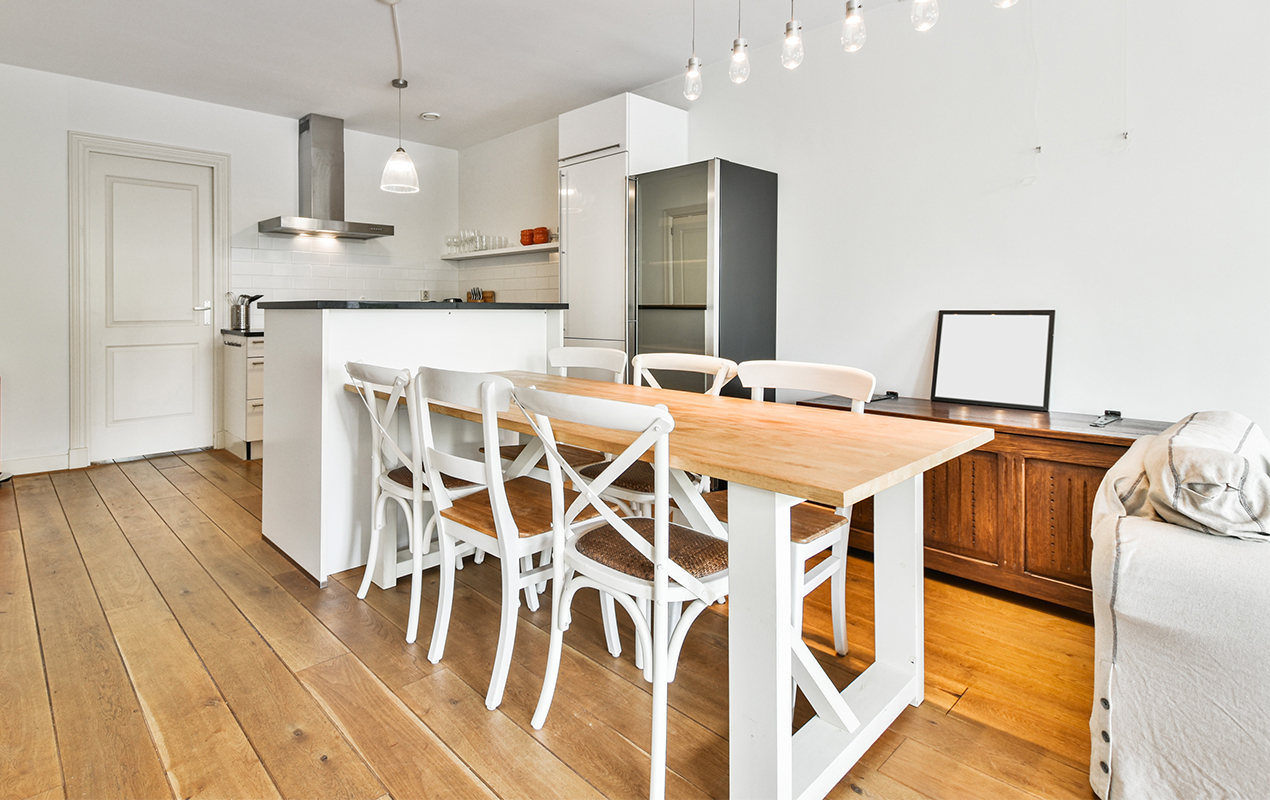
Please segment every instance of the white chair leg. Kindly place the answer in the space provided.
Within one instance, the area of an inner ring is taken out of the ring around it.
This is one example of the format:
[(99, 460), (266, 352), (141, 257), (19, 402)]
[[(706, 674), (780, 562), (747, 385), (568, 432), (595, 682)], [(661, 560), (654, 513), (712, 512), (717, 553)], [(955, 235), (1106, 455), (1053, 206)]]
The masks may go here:
[[(791, 615), (792, 628), (797, 636), (802, 637), (802, 626), (805, 598), (805, 576), (806, 561), (795, 547), (791, 553), (791, 576), (790, 585), (792, 590)], [(797, 681), (792, 681), (791, 706), (796, 702), (798, 691)]]
[(387, 499), (387, 494), (380, 494), (377, 499), (372, 509), (372, 518), (371, 537), (367, 564), (365, 572), (357, 594), (358, 599), (365, 599), (372, 579), (374, 569), (378, 564), (382, 525), (381, 519), (383, 512), (383, 506)]
[[(646, 655), (640, 639), (637, 637), (635, 641), (635, 665), (638, 669), (645, 670), (647, 677), (648, 671), (647, 664), (652, 662), (646, 662)], [(643, 599), (638, 599), (636, 602), (644, 616), (651, 624), (650, 608), (651, 610), (650, 601)]]
[[(552, 547), (549, 543), (540, 555), (539, 566), (544, 567), (551, 563)], [(547, 581), (544, 580), (536, 584), (535, 590), (540, 594), (546, 590)]]
[(845, 656), (848, 648), (846, 621), (846, 590), (847, 548), (847, 539), (845, 532), (841, 539), (833, 547), (831, 555), (839, 560), (839, 566), (831, 578), (831, 612), (833, 616), (833, 623), (835, 650), (839, 656)]
[[(524, 587), (525, 600), (527, 608), (532, 612), (537, 612), (539, 605), (538, 595), (535, 583)], [(532, 555), (526, 555), (520, 561), (521, 569), (527, 572), (532, 570), (534, 566)]]
[(441, 529), (439, 535), (441, 558), (438, 568), (440, 573), (440, 585), (437, 610), (428, 658), (431, 663), (438, 663), (443, 655), (453, 599), (455, 579), (455, 547), (454, 540)]
[[(548, 661), (540, 697), (531, 721), (532, 728), (542, 730), (554, 696), (559, 670), (562, 648), (563, 630), (560, 619), (563, 612), (561, 605), (564, 581), (563, 570), (557, 570), (553, 581), (552, 622), (550, 636)], [(611, 596), (602, 593), (601, 597), (607, 597), (611, 615), (613, 602)]]
[(502, 610), (499, 637), (493, 671), (486, 698), (486, 707), (491, 710), (496, 709), (501, 703), (511, 662), (511, 656), (514, 646), (518, 615), (520, 590), (517, 584), (516, 560), (512, 558), (502, 558), (503, 575)]
[(611, 655), (616, 658), (621, 656), (621, 645), (615, 610), (615, 602), (612, 596), (605, 592), (600, 592), (600, 598), (601, 612), (607, 648)]
[(485, 551), (477, 549), (475, 552), (473, 559), (474, 564), (482, 564), (485, 556)]
[(667, 741), (667, 699), (668, 691), (667, 674), (668, 636), (668, 609), (663, 602), (653, 604), (652, 630), (653, 634), (652, 673), (653, 694), (650, 756), (649, 800), (663, 800), (665, 793), (666, 753)]
[(418, 522), (422, 512), (421, 505), (416, 502), (414, 521), (411, 526), (410, 535), (412, 558), (411, 596), (406, 635), (406, 642), (411, 643), (416, 642), (421, 598), (422, 568), (424, 556), (429, 548), (431, 533), (436, 515), (429, 519), (426, 527), (421, 527)]

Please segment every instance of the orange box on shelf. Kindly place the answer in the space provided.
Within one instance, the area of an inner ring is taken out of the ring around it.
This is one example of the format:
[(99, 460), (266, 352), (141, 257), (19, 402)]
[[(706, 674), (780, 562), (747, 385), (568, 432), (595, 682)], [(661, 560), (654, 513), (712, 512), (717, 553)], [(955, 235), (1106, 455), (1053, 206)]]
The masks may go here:
[(520, 233), (520, 241), (521, 245), (529, 245), (534, 243), (534, 229), (523, 229)]
[(548, 243), (550, 238), (550, 230), (546, 227), (538, 227), (533, 230), (533, 243), (538, 244)]

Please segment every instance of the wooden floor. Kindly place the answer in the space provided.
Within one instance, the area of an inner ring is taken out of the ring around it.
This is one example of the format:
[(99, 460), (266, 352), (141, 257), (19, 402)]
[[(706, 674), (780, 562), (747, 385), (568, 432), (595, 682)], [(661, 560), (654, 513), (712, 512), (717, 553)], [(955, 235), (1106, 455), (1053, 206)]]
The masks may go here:
[[(496, 641), (500, 589), (496, 559), (463, 568), (445, 658), (438, 666), (425, 659), (438, 582), (426, 574), (420, 642), (404, 644), (410, 580), (387, 592), (373, 587), (365, 603), (354, 597), (361, 571), (341, 575), (320, 591), (260, 538), (261, 468), (224, 452), (201, 452), (14, 479), (0, 491), (0, 797), (447, 798), (634, 798), (647, 795), (650, 693), (632, 665), (629, 621), (622, 627), (627, 654), (615, 660), (604, 649), (594, 596), (579, 595), (551, 716), (541, 733), (529, 727), (546, 658), (548, 611), (523, 612), (504, 703), (496, 713), (482, 704)], [(1087, 619), (967, 584), (927, 578), (927, 701), (907, 710), (830, 795), (843, 798), (1092, 798), (1086, 774), (1094, 633)], [(727, 797), (726, 610), (701, 616), (689, 637), (671, 697), (668, 797)], [(807, 602), (807, 636), (838, 686), (863, 670), (873, 657), (871, 562), (852, 558), (849, 575), (849, 657), (832, 657), (827, 584)], [(800, 698), (796, 725), (810, 713)]]

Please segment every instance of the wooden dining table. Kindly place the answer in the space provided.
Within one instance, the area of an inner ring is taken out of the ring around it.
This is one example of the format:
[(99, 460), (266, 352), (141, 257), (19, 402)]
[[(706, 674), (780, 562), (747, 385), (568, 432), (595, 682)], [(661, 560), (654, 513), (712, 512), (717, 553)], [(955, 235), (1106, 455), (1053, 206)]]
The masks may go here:
[[(676, 422), (669, 443), (673, 498), (695, 527), (721, 529), (683, 473), (702, 474), (728, 481), (729, 603), (728, 620), (730, 797), (737, 798), (808, 800), (824, 797), (907, 706), (924, 701), (922, 473), (991, 441), (994, 432), (985, 428), (869, 415), (524, 372), (498, 372), (516, 385), (666, 407)], [(868, 497), (875, 497), (874, 570), (875, 662), (841, 691), (834, 686), (791, 623), (790, 508), (805, 499), (845, 508)], [(558, 441), (607, 452), (620, 452), (635, 435), (564, 423), (552, 426)], [(793, 733), (791, 678), (811, 703), (817, 715)], [(523, 413), (516, 408), (499, 416), (502, 428), (533, 435)], [(473, 410), (434, 406), (434, 410), (456, 417), (480, 420)], [(521, 456), (537, 461), (537, 450)]]

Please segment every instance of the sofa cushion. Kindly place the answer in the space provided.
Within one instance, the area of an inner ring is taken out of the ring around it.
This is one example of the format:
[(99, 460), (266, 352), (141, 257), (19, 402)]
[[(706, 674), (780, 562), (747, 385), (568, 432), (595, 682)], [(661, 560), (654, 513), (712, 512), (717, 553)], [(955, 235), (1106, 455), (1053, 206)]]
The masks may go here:
[(1163, 520), (1202, 532), (1250, 540), (1270, 541), (1270, 444), (1258, 426), (1246, 417), (1226, 410), (1193, 413), (1148, 442), (1143, 455), (1148, 503)]

